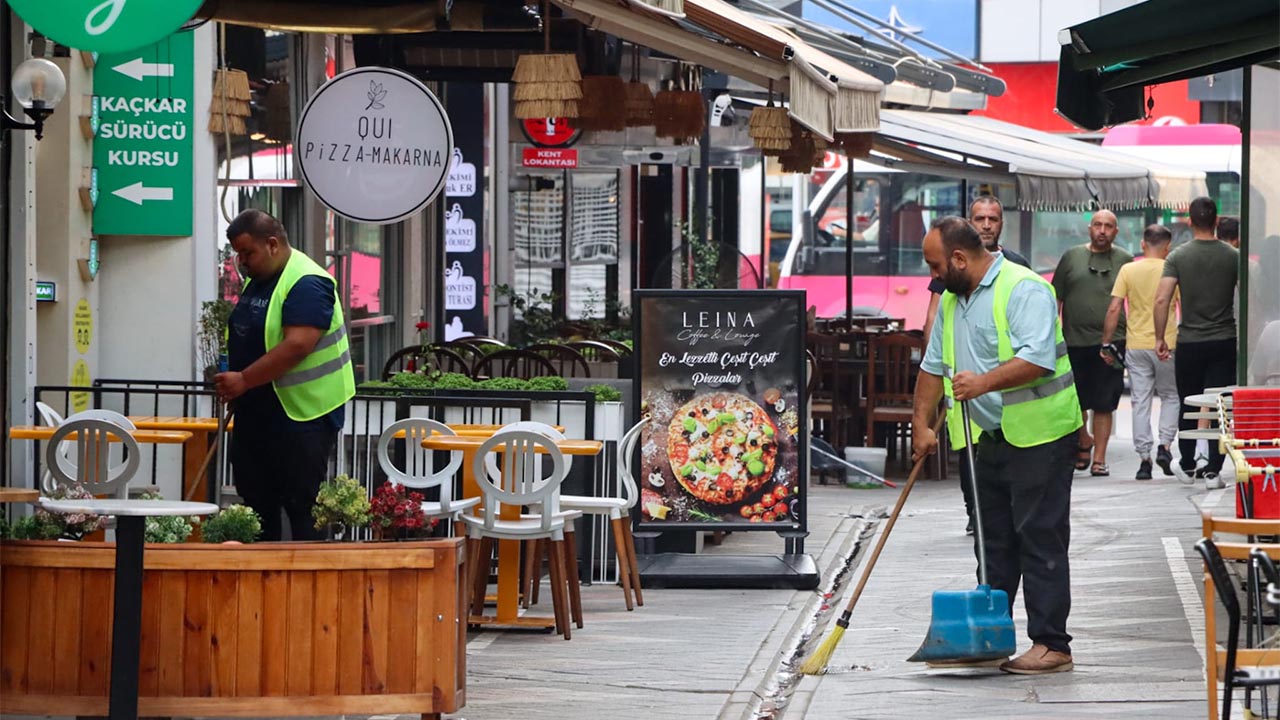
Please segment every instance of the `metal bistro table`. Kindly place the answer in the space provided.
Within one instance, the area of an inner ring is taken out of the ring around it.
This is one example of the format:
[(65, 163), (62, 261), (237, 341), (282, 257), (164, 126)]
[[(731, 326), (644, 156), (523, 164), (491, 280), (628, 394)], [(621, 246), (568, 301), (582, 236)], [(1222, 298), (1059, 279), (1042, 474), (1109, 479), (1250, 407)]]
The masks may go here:
[(48, 512), (61, 514), (90, 513), (117, 518), (109, 716), (113, 720), (136, 720), (138, 716), (138, 687), (143, 578), (143, 562), (145, 523), (146, 517), (201, 515), (212, 515), (219, 509), (215, 504), (199, 502), (109, 499), (42, 500), (39, 505)]

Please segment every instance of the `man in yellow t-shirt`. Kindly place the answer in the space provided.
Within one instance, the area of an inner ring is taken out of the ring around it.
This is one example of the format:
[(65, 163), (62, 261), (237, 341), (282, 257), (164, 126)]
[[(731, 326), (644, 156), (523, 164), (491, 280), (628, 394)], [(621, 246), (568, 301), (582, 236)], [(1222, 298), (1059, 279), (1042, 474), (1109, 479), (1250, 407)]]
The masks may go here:
[[(1141, 245), (1144, 258), (1121, 267), (1115, 281), (1102, 333), (1103, 359), (1109, 364), (1115, 362), (1111, 340), (1124, 305), (1128, 303), (1127, 351), (1123, 360), (1128, 369), (1131, 385), (1133, 436), (1136, 450), (1142, 460), (1136, 480), (1152, 479), (1151, 453), (1153, 442), (1150, 418), (1153, 394), (1160, 398), (1159, 443), (1156, 460), (1166, 477), (1173, 475), (1170, 447), (1176, 436), (1180, 403), (1177, 387), (1173, 358), (1163, 361), (1157, 356), (1153, 312), (1156, 294), (1172, 239), (1170, 230), (1154, 223), (1145, 229)], [(1175, 327), (1176, 296), (1169, 309), (1169, 327)], [(1176, 345), (1176, 335), (1170, 331), (1166, 336), (1170, 349)]]

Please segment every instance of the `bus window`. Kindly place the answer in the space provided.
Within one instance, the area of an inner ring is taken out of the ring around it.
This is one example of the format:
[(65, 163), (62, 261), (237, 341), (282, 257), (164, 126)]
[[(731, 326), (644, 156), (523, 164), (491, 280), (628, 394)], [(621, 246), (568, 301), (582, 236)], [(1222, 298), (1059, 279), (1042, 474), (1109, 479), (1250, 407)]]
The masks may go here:
[(894, 234), (889, 240), (893, 261), (890, 271), (893, 276), (928, 276), (930, 272), (923, 258), (923, 239), (933, 221), (947, 215), (965, 215), (961, 206), (962, 186), (960, 181), (936, 176), (911, 173), (904, 173), (893, 178), (893, 196), (900, 202), (894, 209)]

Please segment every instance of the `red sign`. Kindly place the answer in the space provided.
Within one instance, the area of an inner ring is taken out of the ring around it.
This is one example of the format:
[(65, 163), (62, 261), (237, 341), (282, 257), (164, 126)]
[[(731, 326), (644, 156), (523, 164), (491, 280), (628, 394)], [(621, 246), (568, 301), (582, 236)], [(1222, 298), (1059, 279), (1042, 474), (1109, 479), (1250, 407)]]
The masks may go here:
[(566, 118), (536, 118), (522, 120), (521, 125), (523, 132), (532, 144), (542, 147), (566, 147), (573, 144), (580, 133), (571, 120)]
[[(1008, 91), (1002, 96), (989, 98), (985, 110), (974, 111), (974, 115), (985, 116), (1039, 130), (1057, 133), (1078, 132), (1078, 128), (1055, 113), (1058, 64), (1051, 62), (1036, 63), (989, 63), (992, 72), (1006, 82)], [(1133, 124), (1142, 125), (1180, 120), (1188, 124), (1198, 123), (1200, 118), (1200, 103), (1188, 98), (1188, 82), (1181, 80), (1149, 87), (1154, 104), (1149, 120), (1138, 121)]]
[(522, 148), (522, 166), (529, 168), (570, 169), (578, 167), (578, 150), (572, 149)]

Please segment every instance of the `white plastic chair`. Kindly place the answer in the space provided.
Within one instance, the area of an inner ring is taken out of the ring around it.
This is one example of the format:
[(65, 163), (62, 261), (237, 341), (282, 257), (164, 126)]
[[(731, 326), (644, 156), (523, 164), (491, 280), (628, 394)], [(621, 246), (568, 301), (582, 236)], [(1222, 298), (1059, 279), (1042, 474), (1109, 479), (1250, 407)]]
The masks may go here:
[(49, 405), (41, 401), (36, 401), (36, 407), (44, 424), (49, 427), (56, 427), (62, 424), (65, 420), (62, 415)]
[[(483, 499), (480, 515), (462, 515), (470, 539), (479, 545), (478, 561), (473, 564), (473, 613), (479, 615), (483, 609), (484, 589), (494, 540), (549, 540), (551, 556), (551, 583), (557, 630), (570, 640), (570, 607), (565, 596), (567, 584), (564, 576), (566, 528), (582, 513), (560, 509), (560, 488), (566, 473), (564, 457), (551, 438), (537, 432), (504, 429), (482, 443), (475, 456), (473, 471)], [(501, 513), (503, 506), (537, 506), (537, 512), (520, 515), (518, 519), (502, 519)]]
[[(425, 418), (407, 418), (395, 422), (385, 428), (379, 440), (377, 451), (378, 462), (390, 481), (414, 489), (440, 488), (440, 501), (422, 501), (423, 514), (432, 519), (448, 518), (452, 531), (461, 534), (460, 515), (481, 503), (481, 498), (453, 499), (454, 480), (463, 459), (461, 451), (449, 452), (449, 460), (439, 471), (434, 468), (435, 451), (423, 447), (422, 442), (434, 433), (451, 436), (457, 434), (445, 424)], [(405, 443), (405, 464), (403, 470), (396, 466), (390, 456), (390, 444), (402, 430)]]
[[(69, 419), (58, 427), (46, 448), (46, 462), (54, 486), (81, 486), (93, 495), (113, 495), (122, 499), (127, 497), (128, 485), (137, 472), (140, 454), (137, 443), (127, 429), (109, 421), (98, 419)], [(125, 450), (121, 463), (111, 463), (110, 445), (113, 436)], [(69, 452), (64, 456), (59, 447), (64, 441), (70, 444)]]
[[(65, 418), (56, 410), (42, 401), (36, 401), (36, 407), (45, 426), (55, 428), (65, 423)], [(52, 476), (47, 466), (42, 471), (40, 486), (41, 492), (46, 495), (51, 495), (55, 488)], [(71, 443), (65, 442), (56, 446), (63, 455), (69, 455)]]

